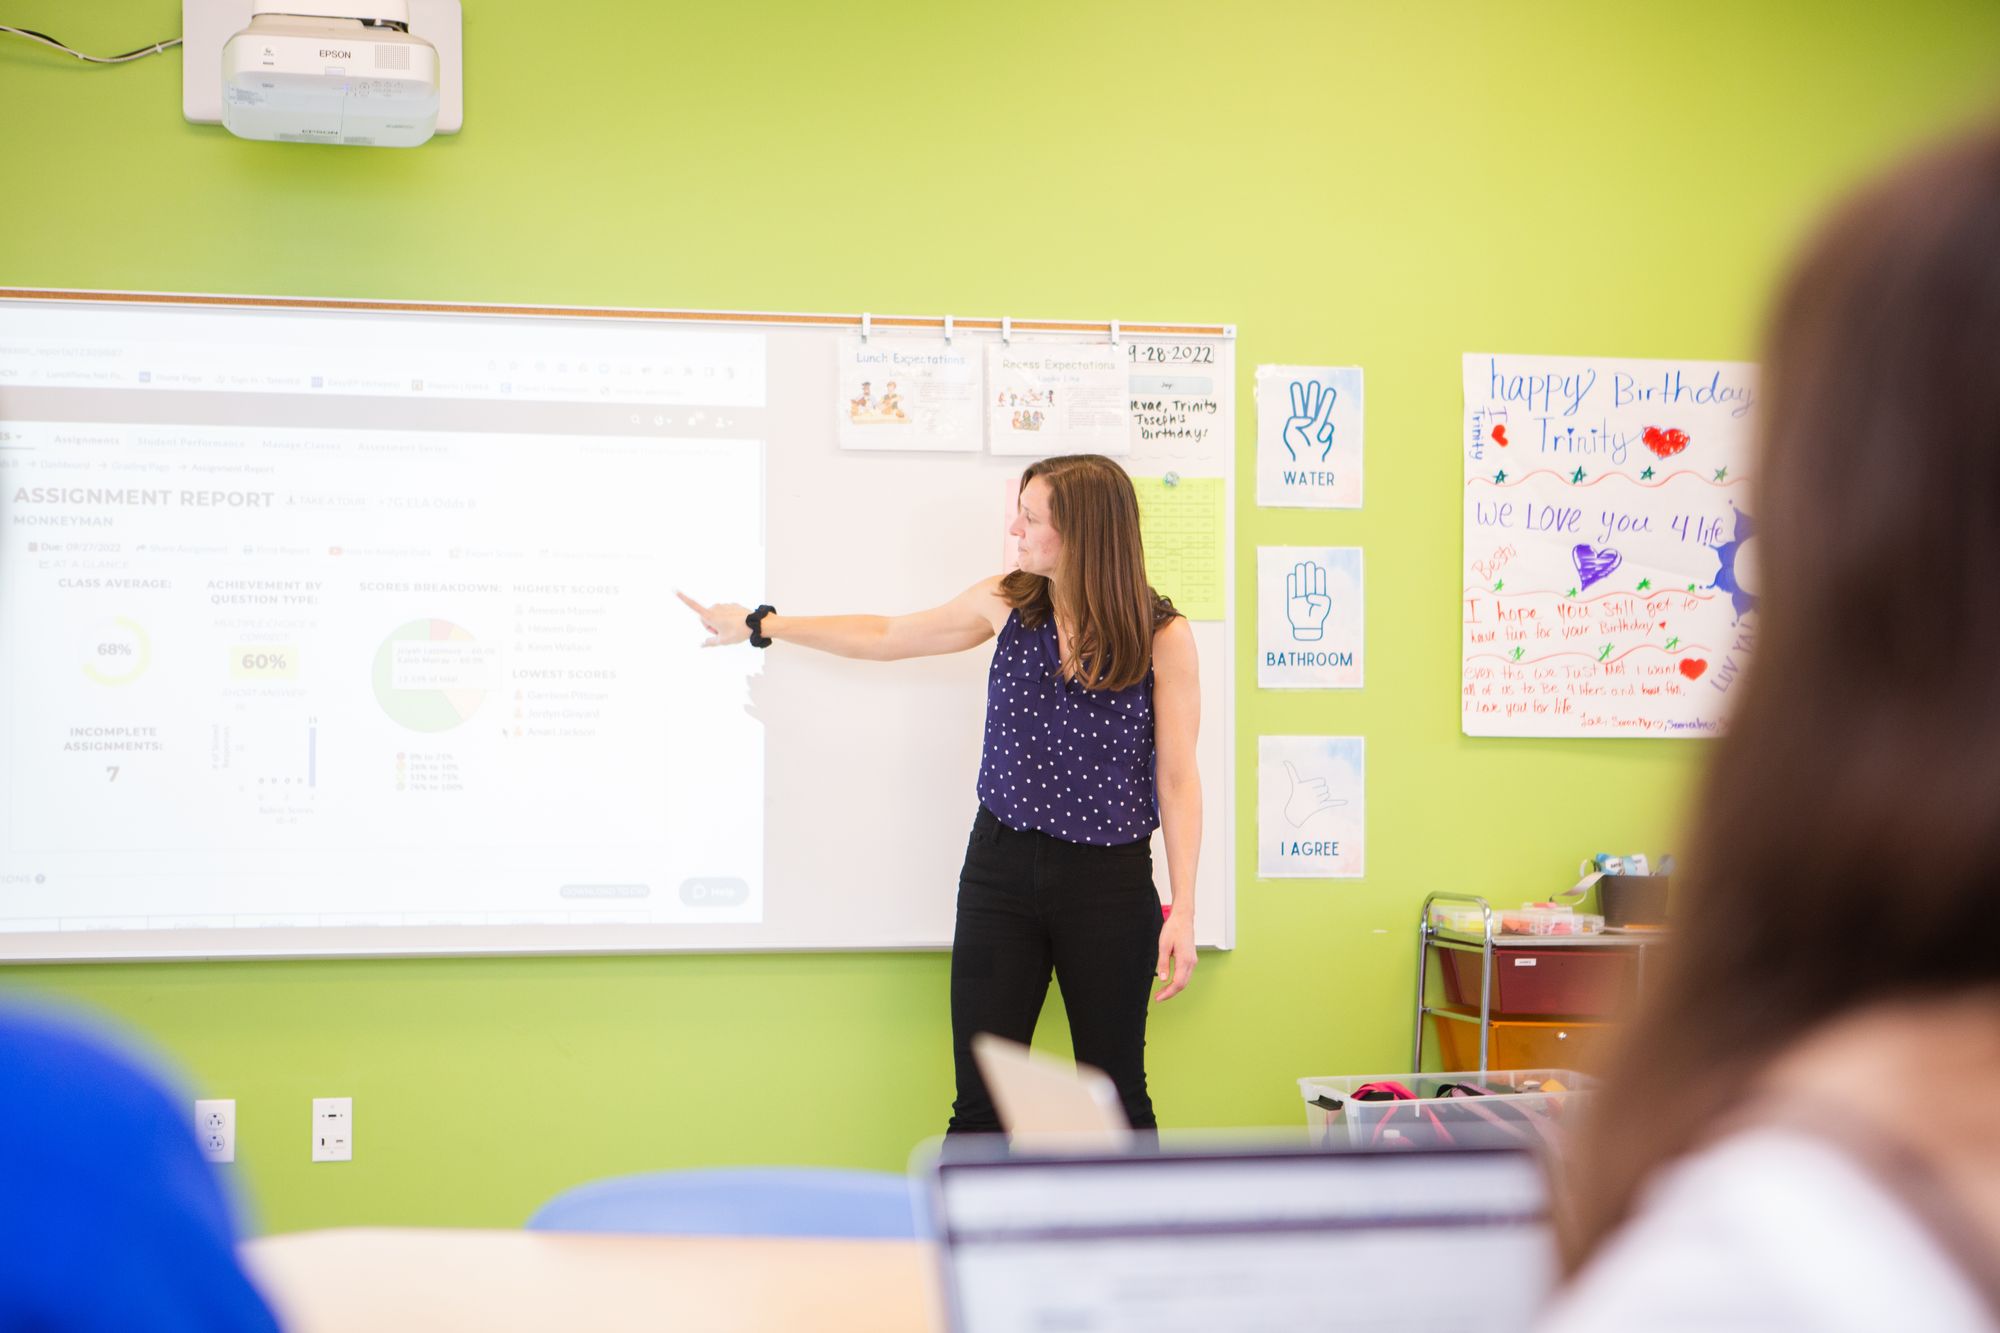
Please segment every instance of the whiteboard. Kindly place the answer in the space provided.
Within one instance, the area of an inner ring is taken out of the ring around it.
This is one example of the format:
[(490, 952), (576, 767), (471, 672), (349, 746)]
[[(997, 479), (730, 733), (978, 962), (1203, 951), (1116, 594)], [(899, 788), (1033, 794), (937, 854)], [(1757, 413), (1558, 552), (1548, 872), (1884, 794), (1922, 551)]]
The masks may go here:
[[(699, 628), (670, 595), (774, 604), (791, 614), (900, 613), (936, 604), (999, 569), (1020, 460), (977, 450), (842, 448), (837, 347), (861, 325), (850, 318), (0, 291), (0, 656), (0, 958), (45, 959), (723, 950), (942, 948), (951, 940), (957, 872), (973, 817), (990, 646), (951, 657), (869, 664), (795, 648), (698, 650)], [(1204, 826), (1196, 907), (1200, 943), (1232, 947), (1233, 338), (1230, 330), (1119, 332), (1136, 409), (1124, 464), (1135, 476), (1220, 479), (1221, 618), (1193, 622), (1202, 671)], [(1009, 321), (1009, 344), (1106, 345), (1110, 325), (1033, 328)], [(940, 321), (880, 321), (871, 342), (938, 337)], [(960, 320), (953, 343), (980, 352), (1003, 332)]]

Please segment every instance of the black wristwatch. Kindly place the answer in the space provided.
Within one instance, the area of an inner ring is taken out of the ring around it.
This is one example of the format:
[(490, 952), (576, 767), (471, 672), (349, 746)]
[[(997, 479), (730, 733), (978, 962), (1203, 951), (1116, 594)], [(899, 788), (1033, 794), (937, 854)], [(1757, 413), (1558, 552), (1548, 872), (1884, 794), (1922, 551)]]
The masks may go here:
[(762, 633), (762, 623), (765, 616), (775, 612), (775, 607), (766, 604), (760, 605), (746, 616), (745, 620), (750, 632), (749, 644), (760, 649), (767, 648), (772, 644), (773, 640)]

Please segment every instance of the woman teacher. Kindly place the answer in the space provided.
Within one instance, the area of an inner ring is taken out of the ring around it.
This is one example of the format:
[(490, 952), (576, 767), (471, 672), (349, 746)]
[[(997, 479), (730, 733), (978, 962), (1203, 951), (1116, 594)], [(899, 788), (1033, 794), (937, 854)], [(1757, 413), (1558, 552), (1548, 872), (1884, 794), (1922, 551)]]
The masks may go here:
[[(1194, 895), (1203, 803), (1195, 756), (1200, 711), (1196, 649), (1190, 624), (1147, 582), (1134, 487), (1117, 463), (1095, 454), (1043, 460), (1025, 469), (1012, 533), (1019, 541), (1019, 569), (984, 579), (942, 606), (905, 616), (788, 616), (733, 604), (704, 605), (681, 595), (711, 635), (704, 645), (791, 643), (852, 658), (887, 660), (961, 652), (998, 637), (989, 675), (977, 811), (960, 876), (951, 968), (951, 1004), (957, 1093), (948, 1132), (998, 1132), (998, 1117), (971, 1055), (971, 1037), (985, 1031), (1026, 1043), (1031, 1038), (1053, 971), (1069, 1016), (1076, 1058), (1109, 1074), (1135, 1129), (1156, 1128), (1143, 1061), (1148, 995), (1154, 978), (1166, 982), (1155, 998), (1165, 1001), (1186, 987), (1195, 968)], [(1163, 921), (1153, 880), (1151, 833), (1163, 829), (1172, 901)]]

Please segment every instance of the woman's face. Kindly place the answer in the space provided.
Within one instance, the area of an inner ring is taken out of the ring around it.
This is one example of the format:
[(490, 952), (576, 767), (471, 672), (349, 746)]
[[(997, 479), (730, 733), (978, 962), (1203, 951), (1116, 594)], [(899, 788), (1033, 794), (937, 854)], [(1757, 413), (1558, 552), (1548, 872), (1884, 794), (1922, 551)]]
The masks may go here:
[(1061, 540), (1053, 525), (1050, 515), (1050, 488), (1044, 478), (1032, 478), (1020, 494), (1016, 518), (1008, 531), (1019, 540), (1020, 567), (1027, 572), (1048, 577), (1055, 576), (1061, 547)]

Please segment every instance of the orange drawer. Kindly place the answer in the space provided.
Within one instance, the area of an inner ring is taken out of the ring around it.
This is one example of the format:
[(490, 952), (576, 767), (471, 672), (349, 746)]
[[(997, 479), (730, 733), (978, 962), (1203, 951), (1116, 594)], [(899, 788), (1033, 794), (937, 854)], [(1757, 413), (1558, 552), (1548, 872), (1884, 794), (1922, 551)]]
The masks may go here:
[[(1489, 1031), (1488, 1069), (1567, 1069), (1590, 1073), (1599, 1073), (1622, 1025), (1606, 1023), (1566, 1023), (1531, 1021), (1493, 1021)], [(1447, 1019), (1434, 1014), (1430, 1016), (1441, 1069), (1450, 1070), (1474, 1070), (1479, 1068), (1478, 1024)]]

